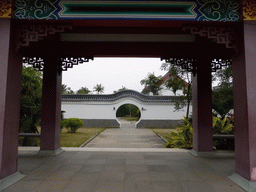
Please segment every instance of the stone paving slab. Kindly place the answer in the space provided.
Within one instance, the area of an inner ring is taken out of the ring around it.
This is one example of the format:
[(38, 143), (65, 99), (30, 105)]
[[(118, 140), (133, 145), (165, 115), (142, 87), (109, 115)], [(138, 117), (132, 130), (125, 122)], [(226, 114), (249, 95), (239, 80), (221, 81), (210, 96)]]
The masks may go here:
[(135, 122), (131, 121), (126, 121), (123, 119), (118, 118), (120, 119), (117, 120), (121, 123), (121, 128), (110, 128), (106, 130), (85, 146), (83, 147), (90, 148), (88, 147), (99, 148), (163, 148), (165, 143), (164, 141), (157, 136), (149, 129), (144, 128), (146, 129), (141, 128), (139, 129), (135, 128)]
[(26, 191), (38, 192), (39, 191), (69, 192), (74, 191), (97, 192), (105, 192), (109, 191), (114, 192), (177, 192), (201, 192), (217, 192), (243, 192), (245, 191), (226, 177), (234, 173), (234, 156), (224, 153), (215, 157), (193, 157), (187, 150), (154, 148), (148, 149), (131, 149), (124, 151), (114, 151), (117, 149), (71, 148), (62, 148), (66, 151), (56, 156), (48, 156), (44, 157), (36, 155), (40, 148), (19, 147), (18, 171), (27, 176), (3, 191), (9, 192)]

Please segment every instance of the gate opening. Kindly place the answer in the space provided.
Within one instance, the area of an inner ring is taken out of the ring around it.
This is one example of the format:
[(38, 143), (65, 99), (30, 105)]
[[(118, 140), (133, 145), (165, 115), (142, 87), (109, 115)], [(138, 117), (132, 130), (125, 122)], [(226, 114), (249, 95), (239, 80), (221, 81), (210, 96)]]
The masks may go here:
[(134, 122), (135, 123), (139, 121), (141, 116), (141, 112), (139, 108), (136, 106), (132, 104), (124, 104), (120, 106), (117, 110), (116, 115), (117, 119), (121, 119), (127, 122), (132, 122), (130, 123)]

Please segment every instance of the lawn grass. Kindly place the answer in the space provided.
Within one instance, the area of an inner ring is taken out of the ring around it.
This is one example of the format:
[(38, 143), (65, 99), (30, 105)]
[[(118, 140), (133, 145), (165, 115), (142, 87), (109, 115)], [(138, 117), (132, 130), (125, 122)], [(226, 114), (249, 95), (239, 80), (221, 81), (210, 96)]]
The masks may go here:
[(97, 133), (103, 132), (106, 128), (87, 128), (81, 127), (83, 128), (79, 128), (76, 133), (68, 133), (68, 130), (64, 128), (62, 130), (60, 136), (61, 134), (60, 143), (61, 147), (78, 147), (89, 139)]
[(151, 128), (152, 131), (156, 134), (158, 134), (165, 138), (167, 141), (170, 141), (171, 136), (171, 132), (176, 132), (178, 131), (174, 128)]

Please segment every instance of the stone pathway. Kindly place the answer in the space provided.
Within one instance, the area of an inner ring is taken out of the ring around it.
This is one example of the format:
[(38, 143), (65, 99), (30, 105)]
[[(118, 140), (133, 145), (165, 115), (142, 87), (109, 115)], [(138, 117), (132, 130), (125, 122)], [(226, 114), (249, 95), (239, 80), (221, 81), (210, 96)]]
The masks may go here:
[(149, 129), (138, 128), (140, 129), (135, 128), (135, 123), (137, 122), (131, 121), (127, 121), (123, 119), (119, 118), (118, 120), (121, 124), (121, 128), (110, 128), (106, 130), (85, 146), (85, 147), (102, 148), (163, 148), (165, 143)]
[[(126, 153), (119, 148), (112, 149), (102, 148), (98, 149), (94, 148), (62, 148), (66, 151), (57, 156), (40, 156), (36, 155), (40, 148), (36, 147), (25, 148), (19, 148), (18, 171), (22, 174), (27, 175), (23, 179), (6, 189), (5, 192), (80, 192), (245, 192), (239, 187), (226, 177), (234, 174), (234, 154), (228, 154), (218, 155), (214, 158), (201, 158), (190, 155), (187, 150), (179, 149), (155, 149), (153, 148), (143, 151), (143, 149), (125, 149)], [(113, 152), (113, 150), (118, 150), (121, 152)], [(134, 152), (137, 150), (141, 150), (141, 152)]]
[(163, 148), (164, 142), (159, 138), (149, 129), (135, 129), (134, 123), (122, 122), (122, 128), (110, 129), (103, 132), (84, 148), (63, 148), (64, 152), (56, 156), (42, 156), (38, 155), (39, 147), (19, 147), (18, 167), (18, 171), (25, 176), (24, 178), (4, 190), (6, 192), (25, 192), (29, 191), (34, 192), (76, 192), (74, 191), (87, 192), (225, 192), (243, 192), (245, 191), (227, 178), (235, 172), (234, 153), (216, 153), (216, 157), (195, 157), (188, 153), (188, 150), (180, 149), (171, 149)]

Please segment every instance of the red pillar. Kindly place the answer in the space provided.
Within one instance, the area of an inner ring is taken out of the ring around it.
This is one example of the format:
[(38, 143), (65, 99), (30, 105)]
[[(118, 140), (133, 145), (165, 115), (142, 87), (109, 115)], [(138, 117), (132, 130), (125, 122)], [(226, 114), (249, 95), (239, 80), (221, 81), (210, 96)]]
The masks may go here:
[(212, 101), (211, 78), (211, 57), (205, 59), (205, 55), (201, 55), (203, 56), (197, 60), (197, 72), (195, 76), (193, 76), (192, 83), (192, 87), (193, 109), (193, 148), (192, 153), (196, 155), (202, 152), (213, 152), (213, 141), (212, 118)]
[(58, 73), (57, 58), (53, 56), (44, 58), (44, 62), (43, 83), (42, 104), (42, 108), (41, 131), (41, 143), (40, 150), (47, 150), (54, 151), (60, 149), (60, 130), (61, 108), (61, 87), (62, 75)]
[(235, 137), (235, 172), (244, 178), (249, 181), (256, 181), (256, 25), (255, 21), (244, 21), (244, 27), (243, 31), (241, 30), (238, 36), (239, 45), (239, 51), (233, 59), (233, 63), (232, 67), (233, 73), (234, 101)]
[(17, 171), (18, 151), (18, 144), (19, 122), (20, 103), (21, 85), (22, 65), (21, 61), (21, 57), (15, 52), (16, 48), (16, 33), (15, 25), (11, 19), (0, 19), (0, 84), (0, 180), (16, 172)]

